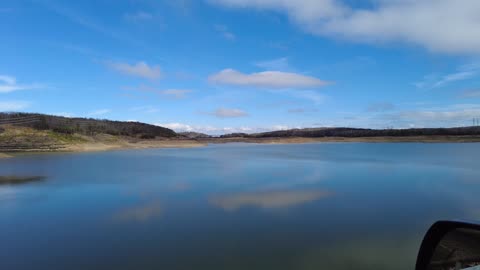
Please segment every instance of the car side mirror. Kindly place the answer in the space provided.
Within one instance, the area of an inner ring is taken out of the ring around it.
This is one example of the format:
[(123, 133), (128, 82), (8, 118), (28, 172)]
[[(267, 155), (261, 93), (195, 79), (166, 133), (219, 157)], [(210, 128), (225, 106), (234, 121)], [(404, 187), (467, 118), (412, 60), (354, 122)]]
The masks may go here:
[(458, 270), (462, 269), (475, 270), (480, 270), (480, 225), (469, 223), (454, 221), (438, 221), (428, 230), (422, 242), (418, 255), (415, 270)]

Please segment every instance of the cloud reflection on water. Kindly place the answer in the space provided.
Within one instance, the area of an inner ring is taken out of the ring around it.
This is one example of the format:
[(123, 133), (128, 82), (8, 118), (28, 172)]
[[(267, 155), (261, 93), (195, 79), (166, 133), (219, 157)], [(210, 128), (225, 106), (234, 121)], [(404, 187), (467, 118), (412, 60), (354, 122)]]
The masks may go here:
[(295, 206), (314, 201), (330, 196), (330, 192), (319, 190), (295, 190), (293, 191), (276, 191), (254, 192), (247, 192), (228, 195), (214, 196), (208, 201), (213, 205), (223, 209), (226, 211), (234, 211), (247, 206), (269, 209), (284, 208)]
[(116, 221), (129, 221), (142, 222), (146, 222), (154, 218), (161, 216), (163, 212), (163, 209), (159, 201), (153, 201), (146, 204), (138, 206), (127, 208), (121, 210), (112, 217)]

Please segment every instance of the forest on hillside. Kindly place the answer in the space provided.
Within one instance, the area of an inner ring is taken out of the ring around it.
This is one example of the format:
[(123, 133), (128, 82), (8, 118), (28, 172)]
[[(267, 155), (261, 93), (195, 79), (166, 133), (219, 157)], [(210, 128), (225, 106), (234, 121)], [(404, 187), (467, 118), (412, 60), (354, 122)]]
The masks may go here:
[(137, 122), (131, 122), (104, 120), (87, 118), (70, 118), (59, 116), (48, 115), (32, 113), (0, 113), (0, 125), (10, 125), (33, 128), (39, 130), (49, 130), (60, 133), (67, 134), (71, 134), (76, 133), (91, 136), (97, 134), (105, 134), (136, 137), (144, 139), (149, 139), (157, 137), (176, 137), (177, 135), (173, 130), (158, 126)]

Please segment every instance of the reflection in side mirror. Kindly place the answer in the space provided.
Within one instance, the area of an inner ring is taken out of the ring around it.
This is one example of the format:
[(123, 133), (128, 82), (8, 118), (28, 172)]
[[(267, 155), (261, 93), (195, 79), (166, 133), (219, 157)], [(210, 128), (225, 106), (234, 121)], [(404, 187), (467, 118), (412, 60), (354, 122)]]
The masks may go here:
[(468, 223), (447, 221), (440, 221), (433, 225), (426, 234), (421, 246), (417, 259), (416, 270), (458, 270), (462, 269), (475, 270), (480, 270), (480, 225)]

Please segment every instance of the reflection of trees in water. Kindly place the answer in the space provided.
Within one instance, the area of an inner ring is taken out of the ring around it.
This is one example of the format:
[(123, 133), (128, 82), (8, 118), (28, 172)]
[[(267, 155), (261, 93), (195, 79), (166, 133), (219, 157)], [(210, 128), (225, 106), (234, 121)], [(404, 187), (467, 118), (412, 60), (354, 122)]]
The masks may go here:
[(0, 185), (4, 185), (11, 184), (9, 185), (18, 184), (23, 184), (33, 182), (43, 181), (47, 178), (43, 176), (0, 176)]

